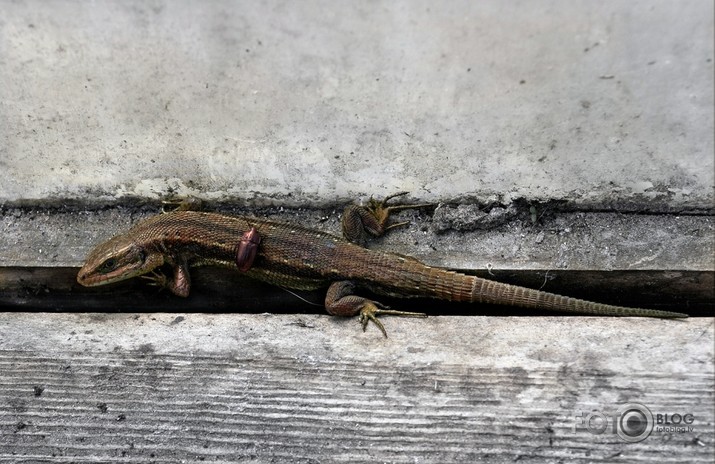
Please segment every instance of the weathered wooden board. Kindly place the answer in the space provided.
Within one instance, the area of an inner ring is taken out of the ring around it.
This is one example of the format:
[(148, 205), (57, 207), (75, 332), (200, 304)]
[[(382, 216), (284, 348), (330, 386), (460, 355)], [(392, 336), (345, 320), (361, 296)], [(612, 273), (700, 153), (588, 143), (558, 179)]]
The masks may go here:
[[(712, 462), (714, 449), (714, 318), (692, 318), (683, 322), (632, 318), (528, 317), (434, 317), (424, 320), (386, 318), (390, 339), (383, 339), (373, 326), (363, 333), (355, 320), (316, 315), (37, 313), (0, 313), (0, 462), (26, 463), (45, 462), (366, 462)], [(595, 435), (579, 424), (596, 410), (611, 419), (622, 404), (641, 402), (655, 415), (692, 414), (692, 430), (665, 432), (654, 429), (643, 442), (627, 443), (609, 430)]]

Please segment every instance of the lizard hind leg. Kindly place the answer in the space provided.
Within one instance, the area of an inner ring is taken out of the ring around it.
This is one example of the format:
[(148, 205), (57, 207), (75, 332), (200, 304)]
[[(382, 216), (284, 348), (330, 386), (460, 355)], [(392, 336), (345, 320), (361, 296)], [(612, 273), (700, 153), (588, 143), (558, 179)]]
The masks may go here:
[(387, 338), (387, 333), (384, 326), (377, 316), (384, 315), (393, 315), (405, 317), (427, 317), (425, 313), (409, 312), (392, 310), (387, 306), (375, 301), (360, 296), (354, 295), (355, 285), (352, 281), (339, 281), (331, 284), (326, 295), (325, 303), (325, 307), (329, 314), (339, 316), (354, 316), (359, 314), (359, 320), (362, 325), (364, 332), (371, 320), (381, 331), (385, 338)]
[(387, 204), (391, 199), (406, 195), (410, 192), (400, 192), (386, 197), (381, 202), (371, 197), (366, 206), (353, 205), (347, 206), (343, 214), (342, 223), (343, 235), (348, 241), (359, 244), (365, 244), (368, 239), (382, 236), (387, 231), (391, 229), (409, 224), (409, 221), (404, 221), (391, 224), (388, 224), (388, 219), (393, 212), (406, 209), (413, 209), (434, 206), (430, 204), (400, 205), (402, 204), (388, 206)]
[(162, 201), (162, 213), (165, 213), (181, 211), (201, 211), (204, 205), (202, 200), (196, 197), (179, 197), (167, 199)]

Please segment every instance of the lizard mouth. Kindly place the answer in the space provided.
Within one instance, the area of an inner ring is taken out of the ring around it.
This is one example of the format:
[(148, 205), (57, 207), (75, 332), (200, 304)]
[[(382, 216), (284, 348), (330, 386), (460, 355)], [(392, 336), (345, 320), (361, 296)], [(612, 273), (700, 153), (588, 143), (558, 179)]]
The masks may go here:
[(128, 279), (145, 274), (160, 266), (164, 263), (163, 257), (159, 254), (153, 254), (149, 255), (136, 247), (129, 247), (120, 253), (105, 254), (103, 259), (101, 254), (97, 253), (98, 256), (90, 256), (85, 264), (79, 271), (77, 277), (77, 282), (84, 286), (89, 287), (108, 284)]
[(106, 274), (96, 274), (91, 270), (85, 270), (83, 267), (79, 272), (77, 278), (78, 283), (86, 287), (92, 287), (116, 282), (134, 277), (142, 274), (145, 272), (140, 272), (128, 274), (117, 273), (116, 275)]
[(130, 272), (126, 269), (119, 269), (112, 272), (104, 273), (100, 273), (95, 269), (83, 267), (78, 273), (77, 278), (77, 282), (86, 287), (92, 287), (116, 282), (134, 277), (143, 273), (144, 272)]

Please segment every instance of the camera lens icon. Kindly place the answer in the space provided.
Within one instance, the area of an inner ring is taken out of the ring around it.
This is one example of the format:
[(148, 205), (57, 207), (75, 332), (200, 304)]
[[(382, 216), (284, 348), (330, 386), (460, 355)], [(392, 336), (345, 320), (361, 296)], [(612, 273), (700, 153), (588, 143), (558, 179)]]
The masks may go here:
[(626, 442), (633, 443), (639, 442), (645, 440), (653, 430), (654, 424), (653, 416), (650, 410), (644, 405), (637, 403), (630, 403), (620, 407), (616, 415), (616, 421), (615, 426), (617, 435)]

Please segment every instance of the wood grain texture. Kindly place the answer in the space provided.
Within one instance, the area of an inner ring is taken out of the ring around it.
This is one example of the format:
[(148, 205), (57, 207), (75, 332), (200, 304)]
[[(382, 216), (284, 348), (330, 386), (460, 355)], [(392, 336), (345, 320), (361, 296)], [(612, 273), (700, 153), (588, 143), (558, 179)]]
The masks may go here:
[[(355, 320), (311, 315), (49, 313), (0, 313), (0, 462), (476, 462), (712, 462), (714, 422), (713, 318), (693, 318), (683, 322), (633, 318), (565, 318), (433, 317), (426, 320), (385, 319), (391, 338), (384, 341), (375, 328), (363, 334)], [(595, 436), (577, 425), (576, 415), (596, 410), (613, 415), (620, 405), (636, 401), (649, 407), (655, 413), (694, 414), (693, 432), (675, 433), (653, 432), (644, 442), (628, 444), (610, 432)]]

